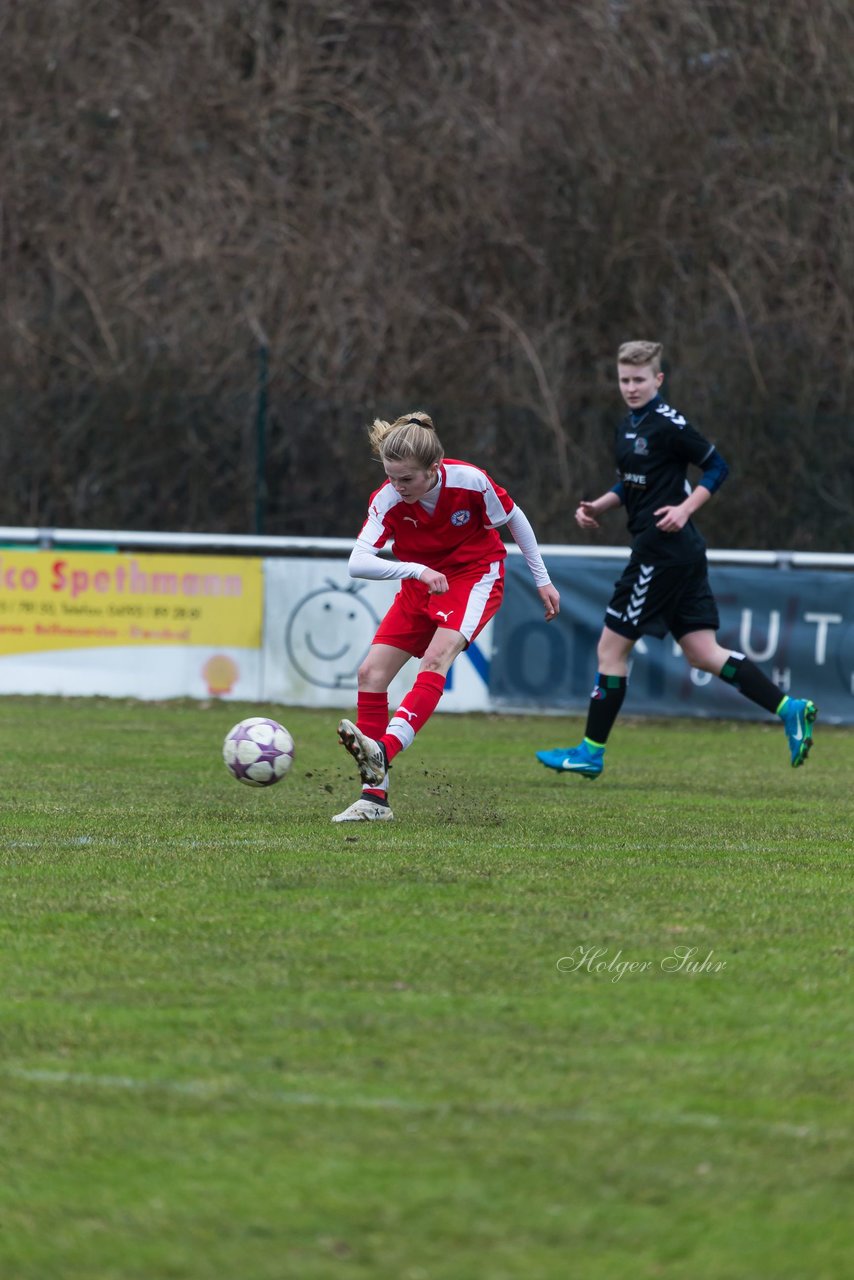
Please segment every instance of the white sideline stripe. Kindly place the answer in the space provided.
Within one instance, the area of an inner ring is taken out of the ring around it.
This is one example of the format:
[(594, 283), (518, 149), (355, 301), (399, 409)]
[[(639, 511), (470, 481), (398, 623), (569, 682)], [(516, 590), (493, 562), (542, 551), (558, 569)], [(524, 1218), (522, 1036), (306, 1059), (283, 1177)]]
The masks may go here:
[(337, 1098), (304, 1091), (256, 1090), (197, 1080), (182, 1081), (157, 1079), (147, 1080), (132, 1077), (9, 1067), (2, 1070), (2, 1075), (31, 1083), (55, 1086), (74, 1086), (134, 1092), (168, 1092), (212, 1101), (222, 1098), (234, 1098), (239, 1101), (278, 1102), (289, 1106), (323, 1108), (338, 1110), (390, 1110), (429, 1113), (453, 1110), (451, 1105), (384, 1097), (372, 1098), (351, 1097)]
[(0, 1069), (1, 1075), (30, 1083), (61, 1087), (74, 1086), (133, 1092), (166, 1092), (211, 1101), (228, 1098), (244, 1102), (278, 1103), (285, 1106), (348, 1111), (388, 1111), (440, 1116), (462, 1112), (470, 1114), (518, 1116), (530, 1119), (567, 1120), (599, 1126), (616, 1123), (645, 1124), (658, 1127), (672, 1126), (723, 1131), (751, 1131), (773, 1136), (826, 1141), (832, 1139), (849, 1140), (845, 1130), (823, 1130), (812, 1124), (796, 1124), (784, 1121), (728, 1120), (712, 1114), (694, 1113), (645, 1113), (639, 1117), (584, 1108), (543, 1107), (483, 1102), (434, 1102), (385, 1097), (335, 1097), (301, 1091), (246, 1089), (207, 1081), (147, 1080), (126, 1076), (100, 1075), (89, 1073), (8, 1067)]
[[(127, 844), (127, 839), (106, 835), (88, 835), (72, 837), (64, 837), (58, 840), (46, 839), (38, 840), (12, 840), (5, 842), (5, 848), (12, 849), (22, 848), (77, 847), (92, 844), (108, 845), (112, 847), (118, 847)], [(185, 846), (191, 848), (206, 848), (225, 843), (224, 838), (201, 840), (196, 837), (176, 837), (172, 838), (152, 840), (146, 839), (146, 846)], [(229, 847), (241, 845), (258, 844), (257, 838), (235, 836), (226, 840)]]
[[(622, 859), (626, 852), (650, 853), (649, 842), (621, 842), (618, 851), (612, 843), (583, 840), (575, 842), (550, 840), (539, 844), (535, 854), (544, 855), (553, 851), (592, 854), (604, 853), (614, 860)], [(249, 845), (259, 848), (259, 839), (255, 837), (236, 837), (201, 840), (194, 837), (178, 837), (167, 839), (151, 839), (138, 837), (141, 842), (144, 838), (145, 850), (182, 847), (208, 849)], [(38, 841), (22, 840), (6, 841), (3, 849), (34, 849), (47, 850), (91, 843), (112, 848), (126, 848), (130, 839), (104, 835), (85, 839), (42, 840)], [(788, 847), (787, 842), (760, 844), (749, 842), (732, 842), (724, 844), (722, 851), (726, 854), (775, 854)], [(691, 853), (705, 848), (699, 838), (695, 841), (688, 841), (668, 846), (668, 853)], [(491, 849), (518, 852), (518, 842), (510, 838), (492, 840)], [(443, 838), (445, 851), (460, 845), (466, 848), (466, 838), (445, 834)], [(828, 843), (842, 843), (845, 837), (841, 834), (827, 837)], [(536, 706), (528, 709), (526, 714), (537, 715), (545, 714)], [(554, 716), (564, 715), (564, 711), (557, 711)]]

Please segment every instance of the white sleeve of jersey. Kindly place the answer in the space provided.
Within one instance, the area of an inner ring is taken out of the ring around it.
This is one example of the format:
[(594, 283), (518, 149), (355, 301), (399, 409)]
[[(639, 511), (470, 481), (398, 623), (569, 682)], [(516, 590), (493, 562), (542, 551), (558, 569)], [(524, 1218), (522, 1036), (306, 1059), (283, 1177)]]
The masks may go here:
[(372, 504), (368, 511), (367, 517), (360, 533), (358, 541), (377, 548), (383, 545), (387, 539), (387, 535), (383, 522), (375, 505)]
[(516, 504), (507, 521), (508, 530), (522, 552), (537, 587), (550, 584), (550, 578), (540, 552), (534, 531), (524, 512)]
[[(484, 501), (488, 523), (488, 527), (495, 529), (509, 522), (511, 514), (506, 511), (493, 486), (487, 477), (484, 494)], [(508, 497), (508, 502), (513, 500)]]
[(418, 579), (427, 566), (413, 562), (388, 561), (380, 558), (378, 548), (372, 545), (368, 539), (362, 536), (356, 542), (350, 556), (348, 567), (350, 577), (374, 580)]

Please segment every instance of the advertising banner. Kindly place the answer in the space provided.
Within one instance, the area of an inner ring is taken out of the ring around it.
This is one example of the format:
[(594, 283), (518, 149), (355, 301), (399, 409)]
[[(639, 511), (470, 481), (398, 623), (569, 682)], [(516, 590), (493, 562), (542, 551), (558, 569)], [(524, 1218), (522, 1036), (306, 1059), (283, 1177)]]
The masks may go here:
[(214, 696), (253, 699), (258, 696), (263, 605), (263, 579), (261, 558), (131, 554), (45, 550), (1, 549), (0, 554), (0, 693), (117, 694), (138, 697)]
[[(278, 558), (0, 548), (0, 693), (218, 698), (349, 710), (355, 707), (358, 667), (399, 584), (350, 579), (343, 556)], [(596, 669), (596, 645), (610, 593), (625, 561), (547, 555), (549, 570), (562, 595), (562, 615), (549, 625), (523, 559), (509, 556), (505, 600), (496, 618), (452, 667), (440, 708), (445, 711), (586, 709)], [(814, 699), (824, 722), (854, 723), (854, 572), (711, 564), (710, 577), (721, 614), (720, 644), (754, 659), (782, 690)], [(762, 712), (716, 678), (690, 668), (673, 640), (642, 639), (633, 654), (625, 713), (763, 718)], [(418, 662), (409, 661), (390, 687), (390, 702), (395, 708), (414, 680)]]
[[(346, 559), (270, 559), (265, 562), (266, 605), (263, 658), (263, 698), (285, 704), (346, 709), (355, 707), (358, 668), (369, 648), (376, 630), (399, 586), (399, 582), (355, 580), (349, 577)], [(492, 622), (452, 667), (440, 707), (444, 711), (489, 710), (488, 679)], [(390, 688), (390, 703), (394, 709), (411, 686), (417, 673), (417, 661), (410, 659)]]
[[(721, 614), (720, 644), (754, 659), (782, 691), (815, 700), (824, 721), (854, 723), (854, 574), (842, 571), (790, 570), (712, 564), (709, 578)], [(548, 625), (531, 608), (537, 597), (524, 563), (508, 558), (506, 600), (496, 619), (490, 675), (491, 704), (496, 709), (586, 709), (597, 666), (596, 646), (613, 586), (625, 562), (578, 558), (546, 557), (549, 572), (561, 593), (561, 615)], [(635, 646), (624, 713), (761, 718), (766, 714), (716, 677), (690, 668), (677, 645), (668, 636), (664, 641), (646, 637)]]

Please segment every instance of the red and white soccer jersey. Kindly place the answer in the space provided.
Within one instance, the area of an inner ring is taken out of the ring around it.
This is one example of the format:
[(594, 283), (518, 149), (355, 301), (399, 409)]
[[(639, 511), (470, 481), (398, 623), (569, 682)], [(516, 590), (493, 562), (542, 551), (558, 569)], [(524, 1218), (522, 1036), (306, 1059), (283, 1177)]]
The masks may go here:
[(390, 542), (397, 558), (402, 561), (417, 562), (446, 574), (472, 569), (506, 558), (506, 549), (496, 530), (510, 518), (515, 505), (510, 495), (481, 469), (462, 461), (447, 459), (440, 465), (442, 488), (435, 511), (431, 514), (419, 503), (405, 503), (388, 481), (371, 496), (368, 516), (359, 536), (378, 549)]

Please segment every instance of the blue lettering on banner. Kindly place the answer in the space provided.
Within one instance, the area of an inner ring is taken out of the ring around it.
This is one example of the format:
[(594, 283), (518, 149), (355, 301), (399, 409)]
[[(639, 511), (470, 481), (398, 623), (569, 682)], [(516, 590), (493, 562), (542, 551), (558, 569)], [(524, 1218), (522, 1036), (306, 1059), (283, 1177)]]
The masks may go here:
[[(719, 644), (753, 657), (781, 691), (815, 700), (825, 722), (854, 723), (854, 572), (798, 569), (797, 573), (781, 573), (779, 569), (711, 563), (708, 571), (721, 619)], [(522, 709), (532, 706), (584, 713), (597, 667), (596, 646), (621, 563), (579, 558), (546, 557), (547, 568), (565, 603), (561, 615), (549, 624), (531, 616), (537, 602), (526, 566), (512, 557), (507, 562), (505, 599), (496, 619), (489, 675), (489, 698), (495, 708)], [(718, 678), (699, 681), (671, 636), (662, 641), (650, 637), (634, 648), (624, 714), (764, 719), (766, 714)]]

